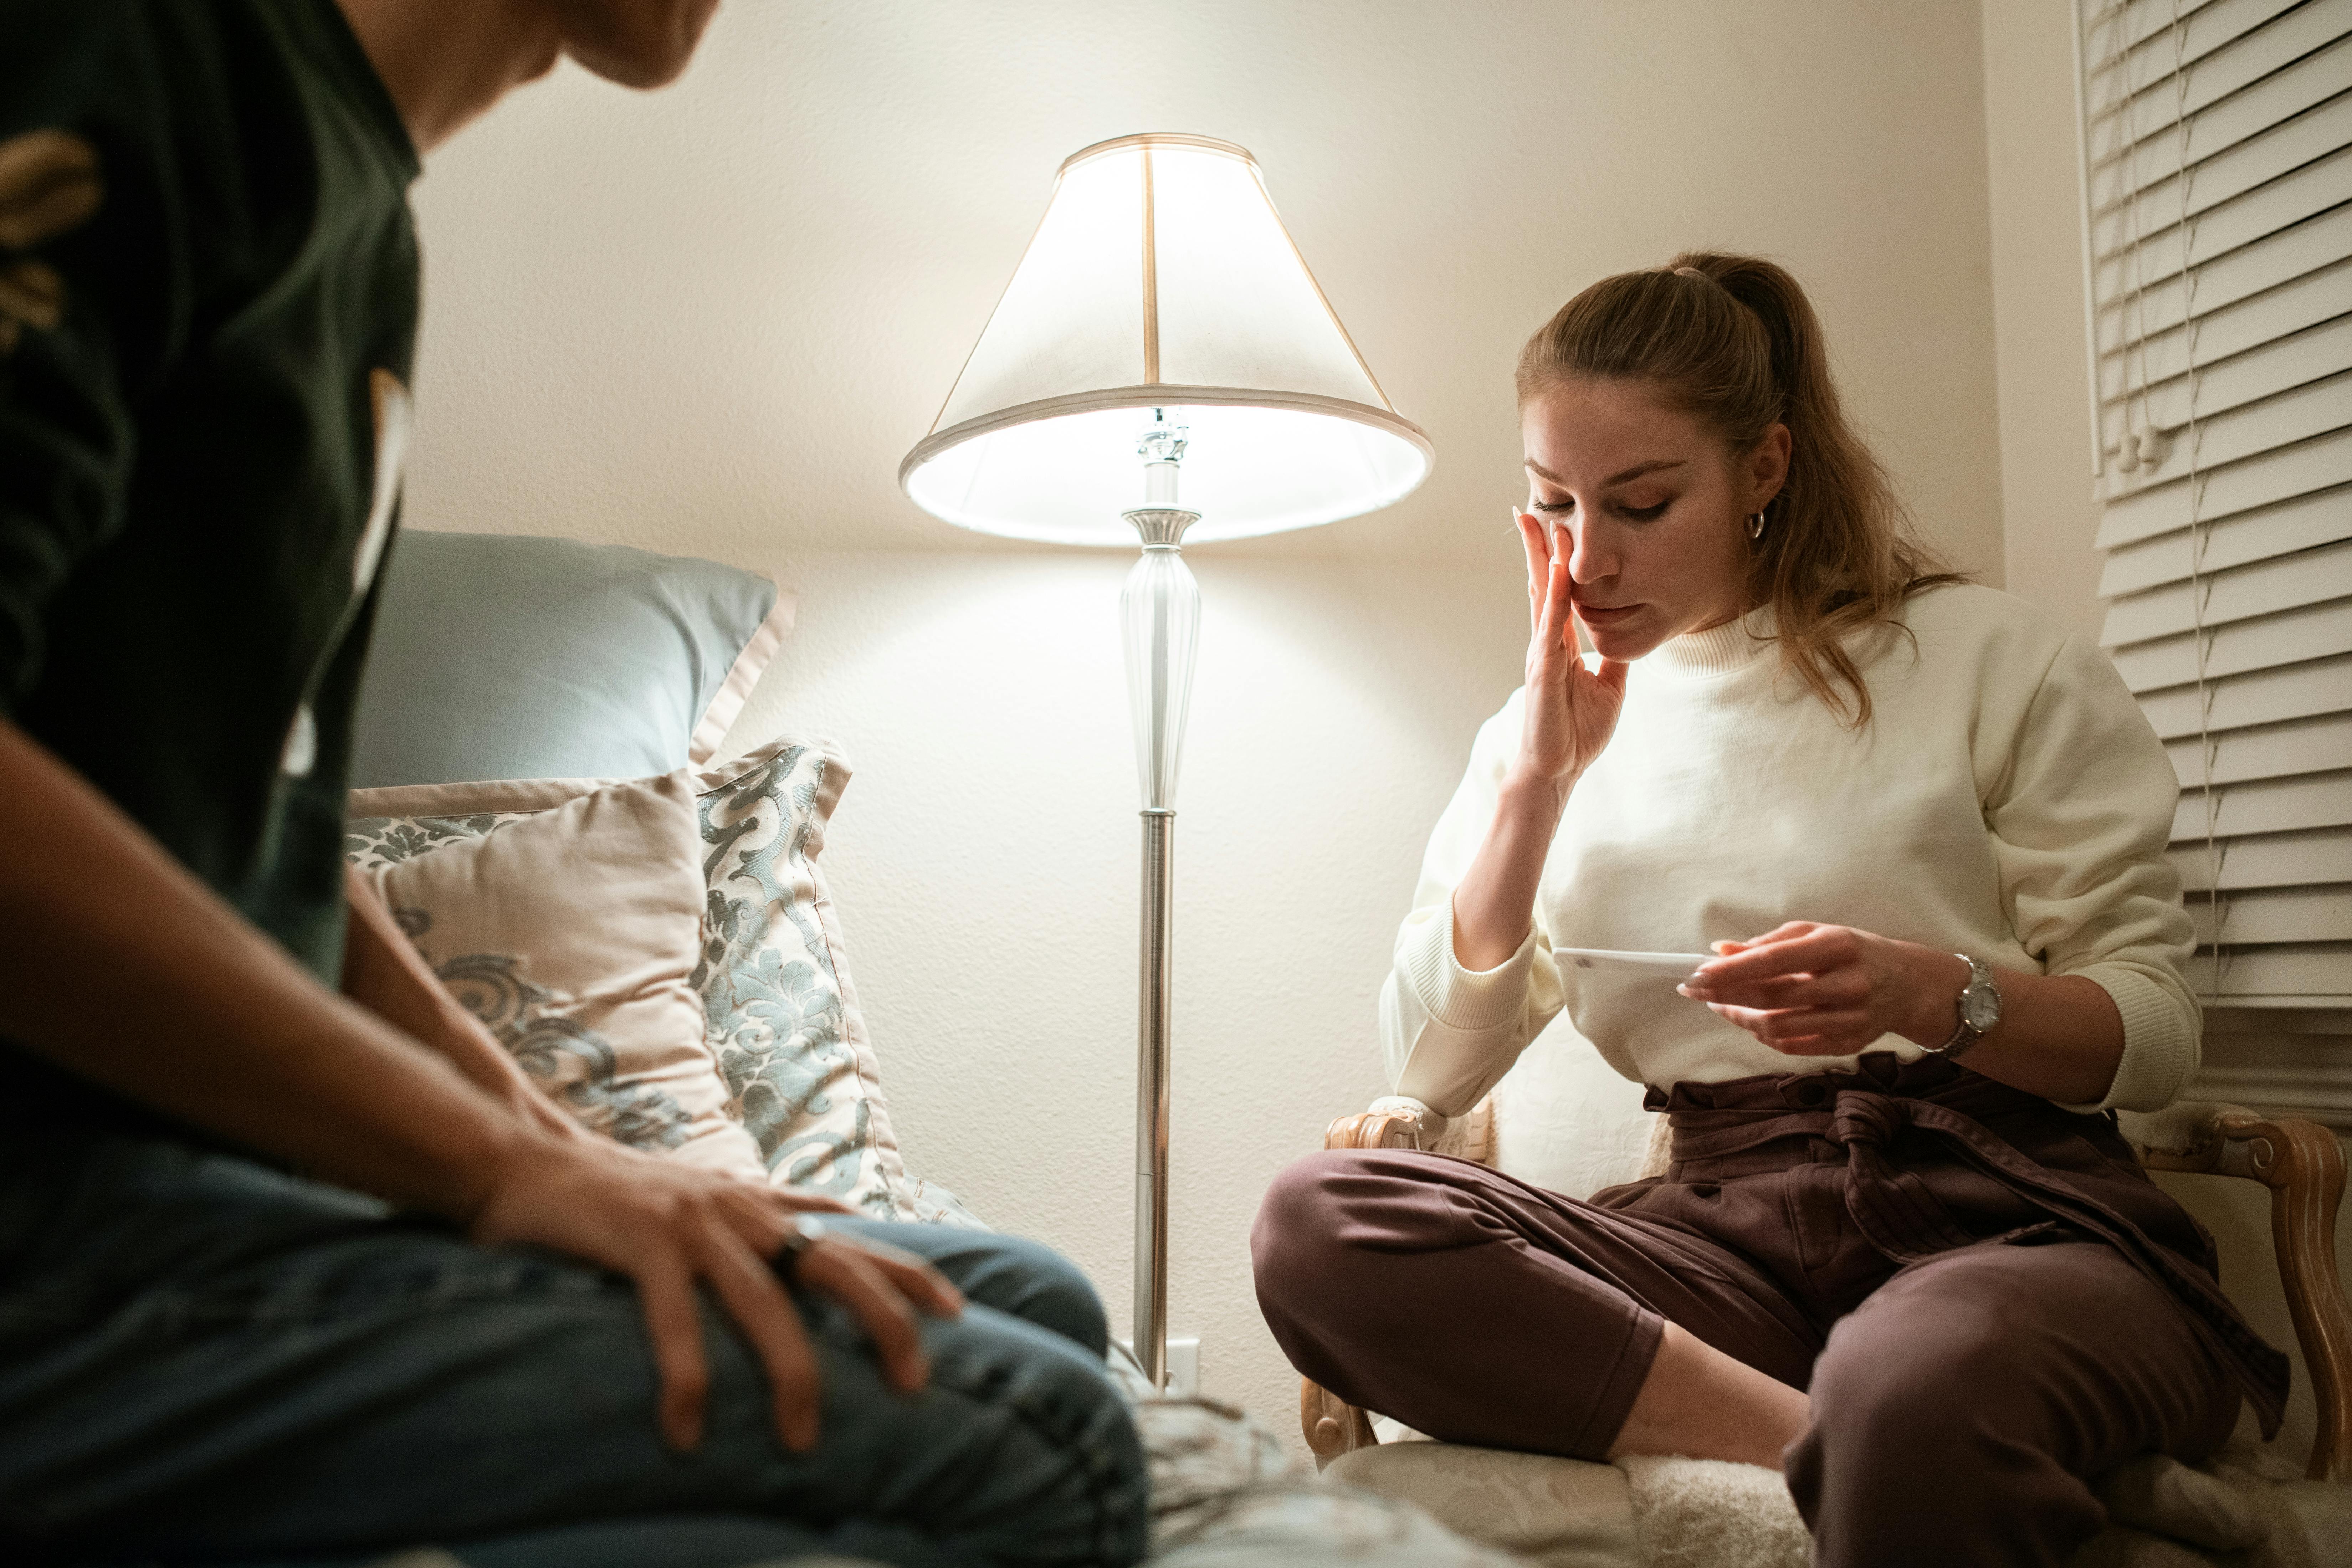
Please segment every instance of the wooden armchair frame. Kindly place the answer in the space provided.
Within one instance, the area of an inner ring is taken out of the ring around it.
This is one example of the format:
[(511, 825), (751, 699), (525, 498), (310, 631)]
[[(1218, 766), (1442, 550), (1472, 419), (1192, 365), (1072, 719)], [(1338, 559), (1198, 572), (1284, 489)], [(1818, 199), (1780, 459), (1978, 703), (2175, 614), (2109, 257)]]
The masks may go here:
[[(2144, 1168), (2234, 1176), (2261, 1183), (2271, 1190), (2272, 1229), (2281, 1281), (2317, 1400), (2317, 1426), (2306, 1475), (2315, 1479), (2352, 1481), (2352, 1320), (2336, 1267), (2334, 1229), (2346, 1183), (2345, 1152), (2326, 1127), (2305, 1119), (2266, 1118), (2239, 1106), (2183, 1102), (2126, 1129)], [(1319, 1468), (1345, 1453), (1378, 1443), (1368, 1415), (1308, 1380), (1302, 1380), (1301, 1427)], [(1335, 1120), (1326, 1134), (1326, 1149), (1423, 1148), (1424, 1123), (1409, 1110), (1377, 1110)], [(1450, 1131), (1444, 1151), (1491, 1164), (1492, 1102), (1484, 1100)], [(1653, 1140), (1650, 1165), (1664, 1170), (1663, 1140)]]

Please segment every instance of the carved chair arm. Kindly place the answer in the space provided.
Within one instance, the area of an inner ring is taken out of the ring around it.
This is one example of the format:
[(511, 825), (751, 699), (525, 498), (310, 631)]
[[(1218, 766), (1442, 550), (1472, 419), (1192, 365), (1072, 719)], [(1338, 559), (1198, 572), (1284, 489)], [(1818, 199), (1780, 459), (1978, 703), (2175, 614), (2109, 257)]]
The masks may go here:
[(2334, 1230), (2347, 1176), (2343, 1149), (2330, 1129), (2306, 1119), (2264, 1117), (2238, 1106), (2186, 1102), (2149, 1116), (2126, 1118), (2125, 1130), (2145, 1168), (2235, 1176), (2262, 1183), (2271, 1190), (2272, 1231), (2284, 1292), (2316, 1395), (2318, 1422), (2307, 1473), (2313, 1479), (2352, 1480), (2352, 1318), (2337, 1270)]
[(1493, 1100), (1488, 1096), (1460, 1115), (1450, 1118), (1409, 1097), (1387, 1096), (1376, 1100), (1368, 1111), (1335, 1120), (1326, 1131), (1326, 1149), (1364, 1149), (1394, 1148), (1447, 1153), (1491, 1165), (1493, 1158)]
[(1301, 1429), (1319, 1471), (1345, 1453), (1377, 1446), (1378, 1440), (1367, 1414), (1308, 1379), (1302, 1377), (1300, 1399)]
[(1423, 1121), (1403, 1110), (1370, 1110), (1334, 1120), (1327, 1130), (1324, 1145), (1327, 1150), (1394, 1148), (1411, 1150), (1420, 1148)]

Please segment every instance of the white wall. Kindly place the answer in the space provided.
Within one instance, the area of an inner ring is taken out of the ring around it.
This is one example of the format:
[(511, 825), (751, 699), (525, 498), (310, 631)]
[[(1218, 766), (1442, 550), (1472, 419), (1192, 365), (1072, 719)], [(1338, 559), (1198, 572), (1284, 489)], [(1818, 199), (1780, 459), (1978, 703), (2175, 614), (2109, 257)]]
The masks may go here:
[(2071, 627), (2095, 637), (2103, 616), (2095, 588), (2101, 558), (2094, 544), (2099, 513), (2092, 493), (2091, 438), (2071, 0), (1982, 0), (1983, 51), (2005, 574), (2010, 586)]
[(1972, 0), (1524, 4), (1202, 0), (1183, 7), (735, 0), (679, 87), (643, 100), (564, 70), (437, 153), (417, 192), (428, 281), (406, 515), (412, 526), (553, 533), (698, 554), (771, 571), (803, 595), (802, 624), (732, 738), (744, 744), (787, 727), (835, 733), (859, 763), (827, 853), (900, 1132), (915, 1165), (1003, 1225), (1052, 1240), (1092, 1272), (1121, 1321), (1129, 1297), (1136, 889), (1135, 784), (1112, 627), (1124, 555), (1040, 551), (961, 534), (920, 514), (894, 489), (896, 461), (923, 433), (1041, 212), (1058, 161), (1085, 143), (1138, 129), (1196, 130), (1251, 147), (1303, 251), (1392, 398), (1435, 439), (1435, 477), (1391, 512), (1307, 534), (1192, 552), (1207, 612), (1178, 833), (1173, 1328), (1203, 1335), (1206, 1385), (1295, 1432), (1295, 1384), (1259, 1321), (1248, 1286), (1245, 1228), (1267, 1177), (1381, 1088), (1371, 1006), (1424, 834), (1457, 775), (1473, 730), (1516, 682), (1525, 632), (1517, 546), (1499, 509), (1520, 486), (1508, 372), (1520, 340), (1585, 282), (1705, 243), (1780, 256), (1815, 289), (1852, 395), (1930, 531), (1995, 584), (2004, 573), (1978, 8)]

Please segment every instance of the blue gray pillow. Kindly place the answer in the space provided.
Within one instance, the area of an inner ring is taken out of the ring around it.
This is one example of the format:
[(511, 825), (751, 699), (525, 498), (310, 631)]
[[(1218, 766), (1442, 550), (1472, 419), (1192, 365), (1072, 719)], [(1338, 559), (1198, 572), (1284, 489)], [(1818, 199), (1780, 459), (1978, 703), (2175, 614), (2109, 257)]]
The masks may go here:
[(732, 720), (713, 713), (714, 701), (730, 697), (738, 708), (748, 679), (728, 678), (766, 628), (761, 662), (782, 633), (772, 622), (779, 594), (770, 579), (712, 562), (553, 538), (403, 531), (390, 551), (356, 721), (350, 784), (359, 788), (504, 779), (647, 777), (708, 759), (693, 755), (697, 728)]

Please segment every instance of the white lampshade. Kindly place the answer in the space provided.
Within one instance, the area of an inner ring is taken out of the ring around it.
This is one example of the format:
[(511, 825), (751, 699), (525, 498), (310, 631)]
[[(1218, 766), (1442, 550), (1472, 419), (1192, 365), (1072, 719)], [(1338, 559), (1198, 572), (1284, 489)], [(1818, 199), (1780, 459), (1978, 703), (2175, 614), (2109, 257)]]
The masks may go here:
[(1433, 448), (1423, 432), (1394, 411), (1322, 294), (1272, 205), (1254, 159), (1240, 146), (1195, 136), (1154, 133), (1125, 137), (1085, 149), (1064, 163), (1044, 219), (928, 436), (901, 463), (901, 487), (926, 511), (973, 530), (1054, 542), (1134, 546), (1137, 533), (1121, 514), (1146, 503), (1137, 439), (1157, 408), (1190, 431), (1182, 463), (1182, 507), (1201, 514), (1185, 542), (1236, 538), (1328, 522), (1390, 505), (1417, 487), (1430, 470)]

